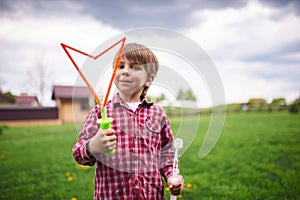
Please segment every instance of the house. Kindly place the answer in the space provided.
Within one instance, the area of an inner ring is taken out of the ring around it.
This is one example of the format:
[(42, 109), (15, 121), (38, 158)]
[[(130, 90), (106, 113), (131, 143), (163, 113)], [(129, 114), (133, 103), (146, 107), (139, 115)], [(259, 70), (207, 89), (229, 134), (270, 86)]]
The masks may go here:
[(64, 123), (83, 122), (90, 109), (89, 105), (89, 101), (91, 94), (87, 87), (79, 86), (62, 86), (54, 85), (53, 88), (52, 96), (52, 100), (55, 100), (57, 108), (58, 108), (58, 115), (61, 122)]
[(37, 96), (28, 96), (27, 94), (23, 94), (20, 96), (16, 96), (0, 93), (0, 124), (5, 124), (11, 126), (29, 125), (46, 124), (59, 124), (58, 115), (58, 111), (56, 107), (42, 107), (39, 102)]
[(38, 98), (35, 96), (29, 96), (25, 93), (20, 94), (22, 95), (16, 97), (16, 105), (20, 107), (40, 107), (40, 104)]

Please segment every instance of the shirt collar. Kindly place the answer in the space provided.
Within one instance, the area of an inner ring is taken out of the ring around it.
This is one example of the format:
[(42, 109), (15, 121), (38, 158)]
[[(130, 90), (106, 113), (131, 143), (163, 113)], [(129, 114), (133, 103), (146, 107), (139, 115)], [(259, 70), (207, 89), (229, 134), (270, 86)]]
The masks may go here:
[[(119, 92), (118, 94), (114, 95), (112, 102), (113, 103), (113, 107), (116, 108), (121, 106), (124, 107), (128, 108), (128, 106), (126, 102), (119, 96)], [(152, 102), (148, 102), (145, 96), (140, 103), (140, 105), (144, 106), (142, 107), (146, 107), (150, 108), (154, 103)]]

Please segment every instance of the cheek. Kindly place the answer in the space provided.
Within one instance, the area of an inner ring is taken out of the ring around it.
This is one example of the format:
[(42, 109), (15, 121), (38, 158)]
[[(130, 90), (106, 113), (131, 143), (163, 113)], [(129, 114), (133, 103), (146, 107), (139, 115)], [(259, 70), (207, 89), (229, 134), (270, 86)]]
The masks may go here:
[(145, 84), (145, 83), (147, 80), (144, 75), (141, 74), (140, 76), (136, 77), (137, 82), (141, 85)]
[(118, 76), (115, 76), (114, 81), (115, 86), (118, 86), (119, 80)]
[(117, 82), (118, 81), (120, 77), (120, 73), (116, 72), (114, 79), (114, 82)]

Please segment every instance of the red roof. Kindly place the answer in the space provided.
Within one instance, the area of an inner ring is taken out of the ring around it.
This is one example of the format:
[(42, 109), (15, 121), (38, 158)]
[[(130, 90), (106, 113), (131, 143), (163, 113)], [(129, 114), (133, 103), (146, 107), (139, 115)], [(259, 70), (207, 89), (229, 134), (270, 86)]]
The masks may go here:
[(70, 99), (74, 98), (79, 99), (85, 99), (90, 97), (91, 95), (91, 94), (87, 87), (81, 86), (53, 86), (52, 99), (54, 100), (58, 98), (61, 99)]
[(16, 99), (16, 104), (30, 104), (36, 102), (38, 102), (38, 100), (36, 96), (17, 96)]
[(40, 105), (37, 97), (35, 96), (29, 96), (25, 95), (27, 96), (20, 95), (22, 96), (17, 96), (16, 99), (16, 104), (19, 106), (38, 106)]

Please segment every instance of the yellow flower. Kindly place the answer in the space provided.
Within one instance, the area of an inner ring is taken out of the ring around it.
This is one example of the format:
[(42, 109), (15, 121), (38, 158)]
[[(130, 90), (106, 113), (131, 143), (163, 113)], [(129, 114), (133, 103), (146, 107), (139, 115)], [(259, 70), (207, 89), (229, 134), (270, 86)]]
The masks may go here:
[(66, 177), (67, 176), (70, 176), (70, 173), (69, 172), (65, 172)]
[(72, 200), (76, 200), (78, 199), (74, 197), (72, 198), (70, 199)]
[(178, 195), (178, 198), (182, 198), (183, 197), (180, 193), (180, 195)]
[(192, 188), (192, 184), (187, 184), (187, 188)]
[(70, 182), (71, 182), (75, 179), (71, 176), (70, 176), (66, 179)]
[(167, 191), (171, 190), (167, 187), (164, 189)]

